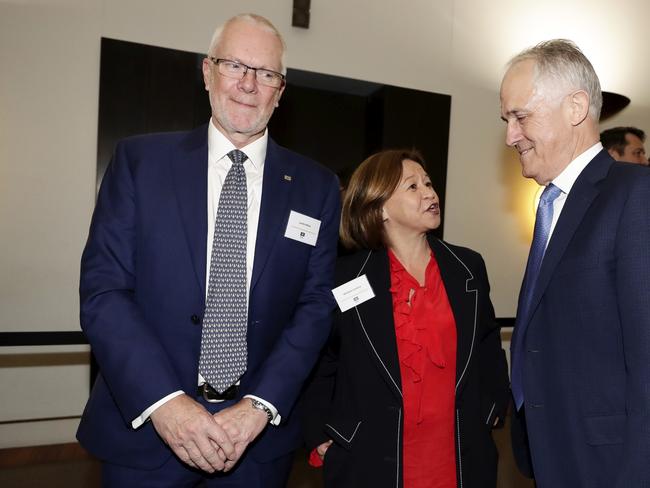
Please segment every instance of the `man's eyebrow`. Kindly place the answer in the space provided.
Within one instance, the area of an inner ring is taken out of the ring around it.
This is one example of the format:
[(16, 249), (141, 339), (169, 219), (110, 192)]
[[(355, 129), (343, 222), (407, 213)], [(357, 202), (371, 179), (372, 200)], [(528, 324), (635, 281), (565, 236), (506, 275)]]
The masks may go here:
[(530, 111), (525, 109), (519, 108), (515, 108), (508, 111), (501, 115), (501, 119), (504, 121), (507, 121), (507, 118), (513, 116), (530, 113)]

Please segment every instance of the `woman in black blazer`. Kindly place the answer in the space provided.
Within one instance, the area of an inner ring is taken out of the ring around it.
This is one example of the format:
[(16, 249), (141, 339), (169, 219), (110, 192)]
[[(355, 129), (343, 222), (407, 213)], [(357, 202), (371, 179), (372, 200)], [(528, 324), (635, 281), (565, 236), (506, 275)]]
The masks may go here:
[(509, 399), (507, 367), (489, 294), (489, 285), (483, 259), (475, 251), (451, 245), (428, 234), (440, 225), (440, 207), (420, 154), (415, 151), (383, 151), (365, 160), (353, 174), (344, 197), (341, 231), (342, 242), (358, 251), (338, 260), (336, 282), (338, 287), (365, 275), (375, 297), (369, 299), (365, 284), (356, 281), (337, 301), (351, 300), (357, 305), (345, 311), (337, 310), (332, 335), (303, 398), (306, 441), (312, 451), (311, 464), (323, 462), (326, 487), (446, 487), (495, 487), (498, 455), (490, 431), (504, 418)]

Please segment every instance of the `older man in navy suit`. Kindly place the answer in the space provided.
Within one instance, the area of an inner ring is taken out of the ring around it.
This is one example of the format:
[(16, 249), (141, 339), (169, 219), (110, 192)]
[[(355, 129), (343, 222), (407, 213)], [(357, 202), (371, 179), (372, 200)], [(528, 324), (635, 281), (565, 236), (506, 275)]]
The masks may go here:
[(101, 368), (77, 433), (82, 445), (103, 461), (104, 486), (225, 486), (284, 487), (299, 438), (293, 408), (300, 390), (329, 332), (333, 299), (331, 293), (340, 211), (338, 182), (334, 174), (315, 163), (281, 147), (268, 137), (266, 126), (285, 88), (284, 41), (272, 23), (257, 15), (245, 14), (232, 18), (215, 33), (202, 69), (213, 113), (208, 125), (189, 132), (135, 137), (118, 143), (100, 190), (81, 267), (81, 324)]
[(523, 175), (546, 187), (538, 208), (533, 240), (520, 296), (512, 347), (512, 389), (516, 410), (513, 421), (513, 445), (521, 468), (533, 474), (540, 488), (638, 488), (650, 486), (650, 244), (650, 173), (641, 166), (615, 162), (599, 142), (598, 122), (602, 101), (599, 81), (591, 63), (571, 41), (555, 40), (544, 42), (519, 54), (510, 63), (501, 86), (501, 116), (507, 124), (506, 143), (518, 151)]

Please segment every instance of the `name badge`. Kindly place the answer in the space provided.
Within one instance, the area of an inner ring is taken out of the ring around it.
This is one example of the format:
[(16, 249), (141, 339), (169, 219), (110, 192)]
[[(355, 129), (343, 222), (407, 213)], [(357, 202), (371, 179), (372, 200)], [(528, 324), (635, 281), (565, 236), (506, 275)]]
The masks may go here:
[(286, 230), (284, 236), (288, 238), (314, 246), (316, 245), (317, 240), (321, 223), (321, 221), (291, 210)]
[(333, 289), (332, 292), (341, 311), (344, 312), (368, 300), (373, 299), (375, 295), (365, 274)]

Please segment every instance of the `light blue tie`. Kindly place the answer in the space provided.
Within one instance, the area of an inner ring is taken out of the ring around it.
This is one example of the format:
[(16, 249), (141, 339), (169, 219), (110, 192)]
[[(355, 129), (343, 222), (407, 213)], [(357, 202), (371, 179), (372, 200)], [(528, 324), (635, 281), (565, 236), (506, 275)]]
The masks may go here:
[(548, 241), (553, 217), (553, 202), (561, 194), (561, 190), (551, 183), (543, 190), (537, 210), (534, 233), (521, 292), (520, 306), (517, 315), (511, 352), (512, 369), (511, 374), (511, 387), (517, 410), (522, 406), (524, 400), (523, 381), (523, 369), (522, 360), (524, 340), (528, 319), (529, 309)]
[(226, 176), (220, 195), (215, 224), (206, 306), (203, 322), (199, 369), (200, 374), (214, 389), (221, 393), (236, 382), (246, 370), (247, 360), (247, 344), (246, 340), (247, 322), (246, 256), (247, 250), (247, 188), (245, 171), (243, 165), (248, 156), (238, 150), (234, 150), (227, 154), (233, 163)]

